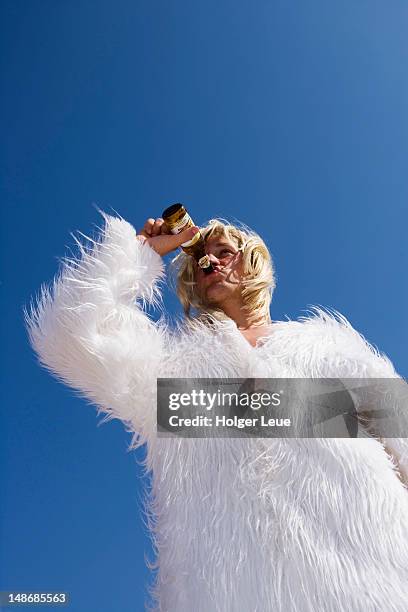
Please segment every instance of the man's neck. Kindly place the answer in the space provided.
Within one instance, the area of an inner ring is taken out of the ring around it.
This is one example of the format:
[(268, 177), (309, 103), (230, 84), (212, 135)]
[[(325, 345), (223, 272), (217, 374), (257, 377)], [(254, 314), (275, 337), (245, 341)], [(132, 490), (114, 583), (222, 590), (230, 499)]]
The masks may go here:
[(268, 314), (262, 313), (254, 316), (254, 314), (245, 312), (243, 301), (237, 302), (238, 301), (231, 302), (220, 306), (223, 311), (228, 317), (234, 321), (240, 331), (244, 331), (255, 328), (265, 327), (271, 323), (271, 319), (268, 312)]
[(244, 337), (252, 346), (256, 346), (258, 339), (260, 338), (269, 336), (272, 332), (272, 322), (270, 321), (256, 326), (251, 326), (245, 329), (238, 328), (241, 333)]

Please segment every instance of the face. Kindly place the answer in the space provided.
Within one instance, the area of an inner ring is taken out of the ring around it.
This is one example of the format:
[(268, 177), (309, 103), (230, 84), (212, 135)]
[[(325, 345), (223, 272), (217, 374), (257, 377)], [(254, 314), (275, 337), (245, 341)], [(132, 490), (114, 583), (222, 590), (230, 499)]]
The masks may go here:
[(206, 243), (206, 252), (209, 256), (214, 269), (212, 273), (206, 275), (196, 263), (196, 275), (197, 291), (203, 303), (213, 307), (217, 307), (221, 308), (227, 302), (235, 301), (241, 302), (242, 279), (243, 275), (242, 254), (234, 241), (222, 236), (209, 238)]

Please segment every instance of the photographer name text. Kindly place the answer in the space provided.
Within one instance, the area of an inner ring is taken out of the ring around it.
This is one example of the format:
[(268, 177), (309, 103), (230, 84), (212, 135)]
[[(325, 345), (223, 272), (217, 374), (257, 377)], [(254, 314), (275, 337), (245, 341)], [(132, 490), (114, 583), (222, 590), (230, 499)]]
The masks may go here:
[(291, 418), (280, 418), (276, 419), (272, 418), (265, 418), (262, 414), (260, 417), (246, 418), (240, 418), (235, 415), (232, 417), (221, 416), (211, 417), (200, 415), (190, 418), (180, 417), (177, 415), (172, 415), (169, 419), (169, 425), (173, 427), (231, 427), (241, 429), (246, 428), (250, 428), (259, 426), (264, 427), (291, 427)]

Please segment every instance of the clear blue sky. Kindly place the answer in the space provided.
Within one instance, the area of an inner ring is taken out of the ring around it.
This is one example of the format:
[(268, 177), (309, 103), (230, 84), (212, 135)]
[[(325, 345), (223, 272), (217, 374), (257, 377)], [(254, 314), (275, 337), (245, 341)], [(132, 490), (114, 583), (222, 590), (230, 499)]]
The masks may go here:
[[(1, 232), (2, 341), (1, 512), (0, 589), (70, 591), (72, 598), (71, 612), (133, 612), (142, 610), (149, 574), (143, 557), (151, 551), (141, 513), (140, 453), (126, 453), (130, 438), (118, 421), (98, 427), (95, 410), (37, 366), (23, 327), (22, 309), (43, 282), (51, 280), (62, 257), (74, 243), (69, 232), (79, 229), (88, 234), (101, 220), (92, 203), (109, 212), (113, 208), (137, 227), (175, 201), (184, 202), (199, 225), (215, 215), (241, 220), (262, 234), (274, 256), (279, 280), (271, 310), (273, 319), (297, 318), (309, 304), (335, 307), (349, 318), (353, 325), (390, 357), (401, 375), (408, 376), (407, 339), (408, 109), (408, 5), (405, 0), (311, 1), (173, 0), (25, 1), (3, 0), (1, 10), (1, 199), (4, 211)], [(176, 300), (166, 292), (165, 303), (172, 312), (177, 312)]]

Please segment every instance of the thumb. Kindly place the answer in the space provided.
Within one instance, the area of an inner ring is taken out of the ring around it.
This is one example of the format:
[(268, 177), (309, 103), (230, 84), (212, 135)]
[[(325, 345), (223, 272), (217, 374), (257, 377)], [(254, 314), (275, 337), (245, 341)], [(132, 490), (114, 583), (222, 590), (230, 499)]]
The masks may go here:
[(182, 244), (192, 239), (200, 230), (198, 226), (194, 226), (184, 230), (178, 234), (171, 235), (172, 242), (175, 248), (179, 247)]

